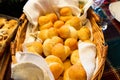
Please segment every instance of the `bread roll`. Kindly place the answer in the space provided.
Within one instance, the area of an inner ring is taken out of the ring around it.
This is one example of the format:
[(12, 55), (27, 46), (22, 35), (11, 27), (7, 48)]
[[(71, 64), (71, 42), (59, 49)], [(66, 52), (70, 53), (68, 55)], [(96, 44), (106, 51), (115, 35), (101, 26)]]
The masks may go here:
[(51, 54), (57, 56), (58, 57), (63, 61), (64, 61), (66, 56), (65, 55), (65, 49), (63, 44), (59, 43), (55, 45), (52, 49), (52, 50)]
[(79, 62), (79, 55), (78, 50), (74, 50), (71, 55), (70, 58), (70, 60), (72, 64), (77, 64), (75, 63)]
[(80, 64), (82, 63), (77, 63), (73, 65), (65, 71), (63, 78), (63, 80), (87, 80), (86, 72), (85, 71), (82, 65)]
[(64, 22), (60, 20), (57, 20), (54, 24), (54, 28), (58, 29), (65, 24), (64, 23)]
[(64, 70), (63, 64), (62, 66), (60, 63), (54, 62), (48, 65), (55, 79), (57, 80)]
[(46, 28), (45, 30), (41, 30), (38, 34), (37, 37), (43, 41), (47, 39), (48, 37), (48, 30)]
[(67, 38), (64, 43), (66, 45), (64, 46), (69, 46), (72, 51), (78, 48), (77, 41), (76, 39), (72, 38)]
[(64, 24), (68, 24), (75, 28), (77, 30), (78, 30), (82, 27), (82, 23), (80, 19), (76, 16), (73, 17)]
[(63, 39), (57, 36), (53, 36), (55, 37), (52, 37), (51, 41), (55, 44), (54, 45), (58, 43), (64, 44), (63, 43)]
[(90, 31), (88, 27), (83, 26), (79, 31), (78, 29), (78, 35), (79, 39), (83, 41), (88, 40), (90, 39), (91, 35)]
[(43, 25), (39, 26), (39, 30), (43, 30), (48, 29), (52, 27), (53, 27), (53, 23), (51, 21)]
[(43, 44), (43, 52), (45, 56), (47, 56), (51, 54), (51, 51), (54, 45), (52, 41), (50, 40), (52, 39), (46, 39)]
[(60, 15), (63, 16), (67, 16), (72, 15), (72, 11), (71, 8), (67, 7), (64, 7), (60, 9)]
[(52, 27), (53, 28), (48, 29), (48, 37), (51, 38), (55, 36), (58, 36), (57, 30), (56, 29)]
[(49, 67), (54, 76), (55, 79), (57, 80), (59, 76), (63, 73), (64, 69), (63, 63), (60, 58), (54, 55), (50, 55), (45, 58), (45, 59), (48, 64)]
[(58, 33), (60, 37), (65, 39), (69, 37), (70, 33), (69, 25), (64, 25), (59, 29)]
[(36, 42), (31, 42), (26, 44), (25, 46), (26, 46), (28, 52), (36, 53), (42, 55), (43, 50), (42, 43), (40, 42), (34, 41)]
[(40, 26), (45, 24), (49, 22), (50, 22), (50, 18), (46, 16), (41, 16), (38, 18), (38, 22)]
[(65, 22), (71, 19), (72, 18), (74, 17), (71, 15), (69, 16), (60, 16), (60, 20), (64, 22)]
[(53, 23), (58, 20), (58, 18), (56, 14), (54, 13), (50, 13), (45, 16), (48, 18), (51, 22), (52, 20), (52, 24)]
[(50, 64), (54, 62), (61, 63), (59, 64), (63, 65), (63, 63), (60, 58), (54, 55), (50, 55), (46, 57), (45, 60), (48, 64)]

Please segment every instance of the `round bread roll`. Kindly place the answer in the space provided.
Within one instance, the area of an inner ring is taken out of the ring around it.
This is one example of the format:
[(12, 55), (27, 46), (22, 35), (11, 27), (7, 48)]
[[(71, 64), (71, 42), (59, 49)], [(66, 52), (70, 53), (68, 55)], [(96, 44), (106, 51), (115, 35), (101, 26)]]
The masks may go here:
[(48, 65), (54, 62), (61, 63), (59, 64), (63, 65), (63, 63), (60, 58), (54, 55), (50, 55), (46, 57), (45, 60), (48, 64)]
[(58, 33), (60, 37), (65, 39), (69, 37), (70, 33), (69, 25), (63, 25), (58, 31)]
[(60, 20), (64, 22), (65, 22), (71, 19), (72, 18), (74, 17), (71, 15), (69, 16), (60, 16)]
[(67, 38), (64, 43), (66, 45), (64, 46), (69, 46), (72, 51), (78, 48), (77, 41), (76, 39), (72, 38)]
[(77, 63), (73, 65), (64, 72), (63, 80), (87, 80), (86, 72), (85, 71), (82, 65), (80, 64), (82, 63)]
[(63, 44), (59, 43), (57, 43), (52, 49), (52, 50), (51, 54), (57, 56), (58, 57), (63, 61), (64, 61), (66, 56), (65, 55), (65, 49)]
[(60, 15), (63, 16), (67, 16), (72, 15), (72, 11), (70, 7), (64, 7), (60, 9)]
[(78, 49), (76, 50), (74, 50), (71, 55), (70, 58), (70, 60), (72, 64), (77, 64), (75, 63), (79, 62), (79, 56)]
[(46, 39), (43, 44), (43, 52), (45, 56), (47, 56), (51, 54), (51, 51), (54, 45), (52, 41), (50, 40), (52, 39)]
[(63, 65), (59, 64), (61, 63), (54, 62), (48, 65), (55, 79), (56, 80), (58, 80), (59, 76), (63, 73), (64, 69)]
[(58, 18), (56, 14), (54, 13), (50, 13), (45, 16), (48, 18), (51, 22), (52, 20), (52, 24), (53, 23), (58, 20)]
[(76, 16), (73, 17), (64, 24), (68, 24), (75, 28), (77, 30), (78, 30), (82, 27), (82, 23), (80, 19)]
[(48, 29), (44, 29), (46, 30), (42, 30), (38, 33), (37, 37), (43, 41), (47, 39), (48, 37)]
[(54, 44), (54, 45), (58, 43), (64, 44), (63, 43), (63, 39), (57, 36), (53, 36), (51, 40)]
[(50, 18), (46, 16), (41, 16), (38, 18), (38, 22), (40, 26), (45, 24), (49, 22), (50, 22)]
[(69, 59), (67, 59), (63, 62), (64, 70), (65, 72), (71, 65), (72, 67), (72, 65)]
[(79, 31), (78, 29), (78, 35), (79, 39), (83, 41), (88, 40), (90, 39), (91, 35), (90, 31), (88, 27), (83, 26)]
[(51, 21), (43, 25), (39, 26), (39, 30), (43, 30), (48, 29), (52, 27), (53, 27), (53, 23)]
[(54, 28), (58, 29), (65, 24), (64, 23), (64, 22), (60, 20), (57, 20), (54, 24)]
[(48, 31), (48, 37), (51, 38), (55, 36), (58, 36), (57, 30), (56, 29), (52, 27), (53, 28), (49, 28)]
[(28, 52), (36, 53), (42, 55), (43, 50), (42, 43), (40, 42), (34, 41), (36, 42), (31, 42), (26, 44), (25, 46), (26, 46)]

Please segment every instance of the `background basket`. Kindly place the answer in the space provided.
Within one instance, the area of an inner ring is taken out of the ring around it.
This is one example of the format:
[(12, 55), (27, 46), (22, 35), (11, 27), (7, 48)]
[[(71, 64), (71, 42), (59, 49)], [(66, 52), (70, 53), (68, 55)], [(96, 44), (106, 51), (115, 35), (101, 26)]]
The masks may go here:
[[(102, 30), (100, 26), (98, 26), (97, 22), (100, 20), (97, 14), (91, 9), (89, 9), (87, 13), (89, 15), (87, 16), (91, 23), (93, 32), (93, 37), (94, 41), (97, 46), (97, 51), (98, 63), (99, 65), (96, 71), (95, 70), (95, 74), (93, 75), (91, 80), (100, 80), (102, 76), (104, 69), (105, 62), (107, 53), (108, 46), (105, 44), (104, 36)], [(27, 26), (26, 26), (28, 22), (28, 21), (25, 14), (23, 13), (19, 19), (20, 20), (20, 24), (15, 38), (14, 42), (12, 42), (11, 46), (12, 62), (15, 63), (16, 63), (15, 57), (15, 53), (18, 51), (22, 51), (22, 43), (24, 42)]]

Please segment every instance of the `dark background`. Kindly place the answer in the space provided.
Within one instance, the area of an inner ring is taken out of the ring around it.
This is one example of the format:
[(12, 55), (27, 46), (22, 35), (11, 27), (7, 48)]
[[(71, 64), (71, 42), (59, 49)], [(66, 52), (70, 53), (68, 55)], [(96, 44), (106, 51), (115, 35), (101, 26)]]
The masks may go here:
[(0, 5), (0, 14), (4, 14), (15, 17), (19, 18), (21, 16), (23, 9), (24, 4), (28, 1), (26, 0), (1, 0)]

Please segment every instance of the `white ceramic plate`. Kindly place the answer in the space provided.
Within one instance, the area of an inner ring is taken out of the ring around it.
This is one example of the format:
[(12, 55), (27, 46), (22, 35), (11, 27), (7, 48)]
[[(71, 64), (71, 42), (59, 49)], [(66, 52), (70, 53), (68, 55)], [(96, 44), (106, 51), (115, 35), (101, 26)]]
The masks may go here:
[(109, 8), (110, 11), (113, 17), (120, 22), (120, 1), (118, 1), (116, 2), (110, 3)]

